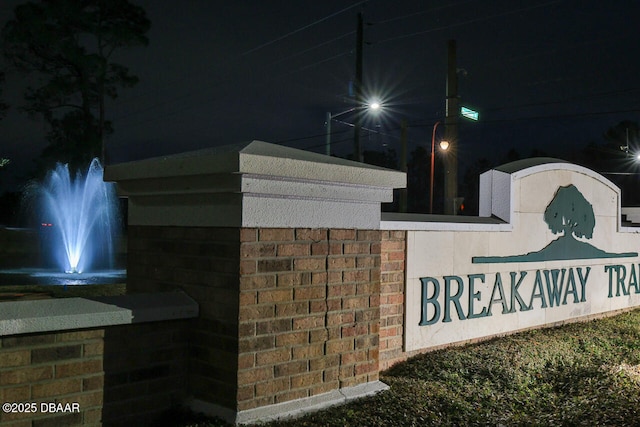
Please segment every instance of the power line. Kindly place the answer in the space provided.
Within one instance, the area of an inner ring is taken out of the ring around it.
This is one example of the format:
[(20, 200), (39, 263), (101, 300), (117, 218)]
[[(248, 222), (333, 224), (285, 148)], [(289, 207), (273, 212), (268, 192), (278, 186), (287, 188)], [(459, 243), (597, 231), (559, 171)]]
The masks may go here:
[[(359, 2), (335, 12), (304, 26), (276, 38), (268, 42), (244, 52), (237, 57), (228, 61), (229, 63), (246, 56), (265, 47), (276, 43), (302, 31), (343, 13), (355, 7), (366, 3), (371, 0), (363, 0)], [(335, 42), (355, 33), (355, 31), (351, 31), (334, 38), (298, 52), (287, 57), (281, 58), (267, 65), (270, 66), (278, 64)], [(168, 100), (162, 103), (154, 103), (151, 109), (157, 108), (160, 104), (164, 104), (188, 97), (192, 95), (193, 91), (179, 97)], [(299, 71), (309, 68), (319, 63), (328, 61), (344, 55), (344, 53), (333, 56), (323, 61), (318, 61), (317, 63), (311, 64), (298, 70)], [(189, 77), (183, 77), (174, 80), (161, 87), (167, 87), (189, 79)], [(235, 74), (231, 74), (225, 79), (218, 81), (215, 87), (221, 86), (235, 77)], [(152, 90), (128, 99), (133, 99), (143, 97), (157, 92), (157, 87)], [(124, 96), (124, 100), (116, 101), (114, 105), (120, 105), (128, 100)], [(127, 115), (136, 114), (137, 112), (127, 114)], [(149, 110), (145, 109), (143, 112)]]
[[(283, 62), (300, 56), (313, 50), (326, 46), (335, 42), (342, 39), (355, 34), (355, 31), (350, 31), (334, 38), (318, 44), (314, 46), (300, 51), (294, 54), (279, 59), (267, 65), (275, 65)], [(336, 58), (334, 57), (328, 59)]]
[[(569, 118), (583, 118), (601, 115), (609, 115), (635, 112), (640, 114), (640, 107), (633, 109), (627, 109), (604, 111), (580, 113), (549, 115), (499, 119), (488, 120), (484, 120), (480, 123), (486, 124), (501, 123), (534, 120), (558, 119)], [(323, 133), (276, 141), (273, 143), (280, 144), (289, 143), (298, 141), (302, 141), (315, 138), (324, 137), (327, 133)], [(434, 117), (430, 122), (426, 124), (419, 122), (414, 122), (409, 124), (409, 128), (433, 127), (433, 121), (438, 119)], [(365, 129), (370, 132), (393, 138), (399, 138), (395, 135), (371, 129)], [(306, 149), (319, 148), (324, 146), (324, 144), (313, 145), (305, 148)], [(332, 139), (332, 145), (340, 143), (341, 141)], [(333, 132), (332, 135), (343, 133), (348, 131)], [(399, 127), (389, 129), (389, 131), (398, 130)], [(418, 142), (414, 139), (409, 139), (410, 142)], [(342, 142), (347, 142), (351, 139), (344, 139)], [(341, 123), (349, 125), (349, 123), (341, 122)]]
[(640, 91), (640, 88), (629, 88), (626, 89), (588, 94), (570, 97), (565, 99), (546, 101), (522, 104), (507, 106), (485, 109), (484, 112), (494, 112), (506, 110), (511, 110), (521, 108), (537, 107), (562, 104), (582, 100), (594, 98), (604, 98), (616, 95), (627, 94), (634, 92)]
[(457, 3), (441, 6), (431, 8), (415, 12), (386, 19), (385, 20), (375, 21), (371, 23), (373, 25), (384, 24), (397, 21), (406, 19), (425, 14), (430, 13), (465, 4), (476, 1), (478, 0), (465, 0)]
[(254, 48), (248, 50), (242, 53), (241, 56), (244, 56), (266, 47), (283, 40), (293, 35), (312, 27), (333, 17), (343, 13), (353, 8), (368, 2), (370, 0), (363, 0), (324, 17), (311, 23), (292, 31), (260, 45)]
[[(497, 17), (541, 7), (560, 2), (562, 0), (556, 0), (533, 6), (514, 10), (475, 19), (417, 33), (413, 33), (380, 41), (378, 43), (389, 41), (394, 39), (410, 37), (415, 35), (443, 29), (451, 28)], [(362, 1), (354, 5), (334, 13), (305, 26), (279, 37), (244, 53), (247, 54), (254, 50), (273, 44), (297, 33), (309, 27), (320, 23), (339, 13), (341, 13), (355, 6), (367, 2)], [(124, 128), (160, 121), (185, 111), (198, 107), (198, 105), (188, 105), (169, 113), (140, 122), (127, 124)], [(283, 74), (275, 75), (276, 78), (302, 71), (315, 66), (321, 63), (330, 61), (348, 53), (346, 52), (326, 58), (318, 60), (310, 64), (288, 72)], [(171, 102), (188, 98), (192, 96), (193, 91), (186, 94), (163, 103), (155, 104), (145, 109), (129, 113), (128, 116), (139, 114), (149, 111)], [(329, 41), (321, 43), (313, 47), (301, 51), (289, 57), (274, 62), (273, 64), (281, 63), (290, 58), (301, 55), (316, 48), (327, 44), (334, 40), (338, 40), (354, 33), (350, 32)], [(427, 13), (429, 10), (397, 17), (377, 22), (382, 23), (393, 22), (423, 13)], [(559, 101), (550, 101), (546, 103), (531, 104), (512, 107), (515, 108), (523, 108), (531, 106), (536, 106), (549, 105), (554, 103), (571, 102), (568, 100), (561, 100)], [(485, 123), (494, 123), (500, 121), (511, 121), (511, 119), (485, 121)], [(224, 84), (229, 79), (226, 79), (222, 82), (218, 82), (217, 86)], [(466, 3), (472, 0), (457, 3), (453, 6)], [(205, 99), (200, 104), (209, 102), (209, 99)], [(498, 111), (501, 109), (495, 109), (487, 111)], [(118, 120), (124, 117), (121, 116), (116, 118)], [(525, 119), (512, 119), (513, 120), (527, 120)], [(603, 114), (601, 113), (591, 113), (594, 114)]]
[[(390, 38), (376, 42), (377, 44), (409, 37), (430, 32), (438, 31), (449, 28), (466, 25), (472, 23), (542, 7), (562, 1), (563, 0), (554, 0), (541, 4), (532, 6), (508, 11), (501, 13), (440, 27)], [(271, 45), (340, 14), (369, 1), (370, 0), (364, 0), (350, 6), (328, 15), (311, 23), (276, 38), (257, 47), (244, 52), (241, 56), (247, 55), (264, 47)], [(275, 75), (275, 79), (301, 72), (346, 55), (351, 51), (346, 51), (313, 62), (281, 74)], [(150, 107), (137, 111), (126, 113), (126, 117), (129, 117), (156, 109), (170, 103), (193, 96), (194, 90), (186, 94), (160, 103), (155, 103)], [(452, 5), (439, 7), (426, 10), (389, 19), (385, 21), (378, 21), (381, 23), (392, 22), (431, 11), (464, 4), (473, 0), (467, 0)], [(288, 57), (291, 58), (298, 56), (346, 37), (354, 33), (354, 30), (330, 40), (316, 45), (310, 48), (301, 51)], [(220, 87), (236, 76), (230, 75), (226, 79), (218, 80), (215, 87)], [(284, 62), (287, 58), (284, 58), (269, 64), (274, 65)], [(196, 107), (186, 107), (178, 110), (177, 113), (191, 109)], [(162, 117), (168, 117), (175, 114), (169, 113)], [(124, 117), (122, 116), (113, 119), (118, 120)], [(201, 90), (197, 93), (204, 93)]]
[(499, 17), (507, 16), (512, 14), (540, 8), (561, 2), (562, 0), (552, 0), (542, 4), (516, 9), (500, 13), (468, 20), (453, 24), (432, 28), (425, 30), (388, 38), (374, 42), (379, 44), (403, 39), (425, 34), (475, 23)]
[[(558, 119), (573, 118), (584, 118), (588, 117), (609, 115), (631, 113), (640, 113), (640, 106), (639, 108), (625, 109), (604, 111), (590, 112), (548, 115), (530, 116), (499, 119), (481, 120), (479, 123), (485, 124), (523, 121), (536, 120)], [(419, 122), (410, 124), (411, 127), (426, 127), (433, 126), (433, 123), (423, 124)]]
[[(409, 37), (415, 35), (481, 21), (537, 8), (560, 2), (562, 0), (555, 0), (549, 2), (492, 15), (459, 23), (428, 30), (421, 32), (408, 34), (380, 41), (377, 43), (382, 43), (387, 41)], [(350, 53), (348, 50), (325, 58), (314, 61), (314, 62), (280, 74), (275, 75), (275, 78), (280, 78), (301, 72), (333, 60)], [(331, 14), (264, 44), (258, 47), (269, 45), (288, 37), (309, 27), (315, 25), (365, 2), (362, 1), (353, 5)], [(284, 62), (286, 60), (303, 54), (315, 49), (346, 37), (355, 32), (351, 31), (328, 41), (321, 43), (292, 55), (275, 61), (268, 65), (273, 65)], [(125, 114), (128, 117), (162, 107), (163, 105), (193, 96), (193, 91), (184, 95), (159, 103), (157, 103), (147, 108)], [(451, 5), (438, 8), (434, 8), (418, 12), (389, 19), (385, 21), (378, 21), (381, 23), (392, 22), (431, 11), (467, 3), (473, 0), (467, 0)], [(221, 86), (235, 76), (230, 76), (226, 79), (218, 80), (216, 87)], [(177, 113), (195, 108), (195, 106), (178, 109)], [(255, 48), (245, 52), (245, 54), (258, 49)], [(170, 113), (163, 116), (164, 117), (174, 115)], [(124, 117), (121, 116), (113, 119), (118, 120)], [(198, 93), (203, 93), (203, 91), (198, 91)]]
[[(264, 47), (275, 43), (303, 30), (328, 19), (354, 7), (367, 2), (371, 0), (365, 0), (358, 3), (326, 16), (312, 23), (297, 29), (255, 48), (249, 50), (243, 53), (238, 57), (245, 56)], [(322, 47), (326, 46), (354, 34), (355, 31), (348, 32), (285, 57), (280, 58), (266, 65), (266, 67), (272, 66), (300, 56)], [(151, 107), (125, 114), (129, 117), (133, 114), (137, 114), (158, 108), (165, 104), (193, 96), (193, 91), (160, 103), (155, 103)], [(158, 87), (144, 93), (129, 97), (124, 96), (114, 102), (114, 105), (121, 105), (133, 99), (144, 97), (153, 94), (157, 92)], [(315, 66), (315, 65), (335, 59), (348, 53), (344, 52), (325, 59), (317, 61), (313, 63), (292, 71), (286, 74), (292, 74)], [(187, 80), (190, 77), (184, 77), (170, 81), (160, 87), (168, 87)], [(224, 79), (218, 79), (217, 83), (214, 87), (222, 86), (236, 76), (233, 74)], [(119, 119), (123, 116), (115, 118)], [(233, 63), (233, 60), (228, 61)]]

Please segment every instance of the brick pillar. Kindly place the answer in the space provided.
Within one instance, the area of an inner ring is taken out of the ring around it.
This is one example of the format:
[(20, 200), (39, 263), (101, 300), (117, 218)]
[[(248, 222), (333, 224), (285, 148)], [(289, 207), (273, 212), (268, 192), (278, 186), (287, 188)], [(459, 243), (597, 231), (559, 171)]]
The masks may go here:
[(380, 232), (376, 230), (328, 229), (260, 229), (242, 229), (240, 295), (238, 398), (238, 410), (244, 410), (313, 396), (332, 390), (378, 380), (379, 289), (380, 265)]
[[(244, 144), (106, 167), (105, 179), (117, 182), (119, 194), (129, 197), (128, 292), (157, 291), (180, 288), (199, 303), (199, 316), (190, 335), (189, 390), (194, 408), (219, 415), (236, 422), (249, 422), (337, 402), (385, 389), (378, 379), (380, 296), (380, 205), (393, 200), (393, 189), (406, 185), (406, 174), (256, 141)], [(304, 399), (290, 408), (287, 403), (297, 399)]]
[(198, 399), (214, 403), (232, 410), (240, 411), (312, 396), (377, 380), (378, 374), (380, 299), (380, 230), (317, 229), (145, 227), (135, 226), (129, 229), (129, 265), (128, 292), (146, 292), (179, 288), (200, 301), (200, 317), (191, 330), (190, 392)]

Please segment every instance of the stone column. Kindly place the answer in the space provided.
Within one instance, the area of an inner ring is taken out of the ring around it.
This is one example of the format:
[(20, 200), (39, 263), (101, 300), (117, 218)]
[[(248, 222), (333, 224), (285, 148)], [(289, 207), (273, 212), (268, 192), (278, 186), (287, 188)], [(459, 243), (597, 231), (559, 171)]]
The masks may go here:
[(189, 381), (192, 407), (241, 423), (314, 409), (385, 389), (378, 377), (380, 310), (380, 203), (392, 201), (393, 189), (406, 186), (404, 173), (256, 141), (248, 143), (110, 166), (105, 170), (105, 180), (117, 182), (119, 193), (129, 199), (128, 293), (181, 289), (198, 302), (201, 310), (190, 337), (191, 355)]

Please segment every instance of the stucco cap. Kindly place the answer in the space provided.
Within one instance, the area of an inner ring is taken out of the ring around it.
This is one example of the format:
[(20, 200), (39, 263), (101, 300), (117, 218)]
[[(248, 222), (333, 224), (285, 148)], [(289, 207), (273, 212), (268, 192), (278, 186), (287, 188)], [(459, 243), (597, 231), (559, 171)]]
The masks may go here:
[(316, 180), (378, 186), (389, 188), (401, 188), (406, 186), (406, 173), (357, 162), (255, 140), (248, 142), (216, 147), (106, 166), (104, 176), (106, 181), (121, 181), (153, 178), (234, 173), (264, 175), (287, 178)]
[(511, 174), (529, 168), (546, 164), (559, 163), (569, 163), (565, 161), (560, 159), (548, 157), (538, 157), (532, 158), (523, 159), (507, 163), (499, 166), (495, 168), (495, 170), (506, 173)]

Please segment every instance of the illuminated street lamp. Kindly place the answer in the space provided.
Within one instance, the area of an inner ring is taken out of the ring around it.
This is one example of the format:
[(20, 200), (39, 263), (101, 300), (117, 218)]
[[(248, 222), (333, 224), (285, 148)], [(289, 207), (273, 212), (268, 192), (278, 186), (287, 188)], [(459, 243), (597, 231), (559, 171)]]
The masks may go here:
[[(433, 212), (433, 204), (434, 182), (434, 167), (435, 145), (435, 140), (436, 130), (438, 126), (442, 122), (437, 121), (433, 127), (432, 138), (431, 150), (430, 181), (430, 194), (429, 213), (432, 214)], [(445, 140), (441, 140), (439, 144), (441, 150), (446, 151), (449, 147), (449, 142)]]
[(624, 152), (628, 157), (633, 157), (636, 162), (640, 162), (640, 152), (633, 154), (630, 152), (629, 137), (629, 130), (630, 129), (626, 128), (626, 144), (624, 145), (619, 146), (620, 150)]
[[(326, 113), (326, 155), (331, 155), (331, 121), (336, 118), (345, 114), (356, 111), (362, 110), (373, 111), (377, 111), (381, 109), (382, 105), (376, 101), (371, 102), (361, 106), (353, 107), (349, 109), (339, 113), (333, 115), (329, 112)], [(357, 153), (354, 153), (355, 157), (358, 158)]]

